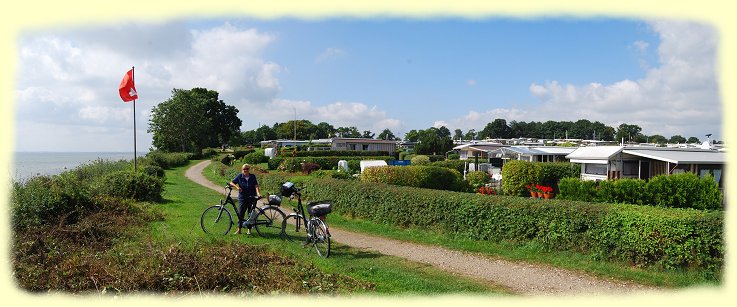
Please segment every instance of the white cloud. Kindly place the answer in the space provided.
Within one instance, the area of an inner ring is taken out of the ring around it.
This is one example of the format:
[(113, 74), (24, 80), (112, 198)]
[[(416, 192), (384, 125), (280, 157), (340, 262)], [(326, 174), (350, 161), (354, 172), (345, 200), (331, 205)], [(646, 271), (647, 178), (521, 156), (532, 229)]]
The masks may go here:
[[(707, 133), (721, 134), (721, 107), (715, 69), (716, 60), (717, 34), (713, 27), (702, 24), (673, 21), (653, 21), (651, 26), (661, 39), (658, 49), (659, 67), (647, 69), (646, 77), (639, 80), (623, 80), (607, 84), (593, 82), (585, 85), (563, 84), (557, 81), (550, 81), (543, 84), (532, 83), (529, 87), (529, 92), (540, 101), (539, 105), (526, 108), (495, 109), (484, 112), (471, 111), (463, 118), (449, 121), (454, 128), (479, 129), (496, 118), (521, 121), (570, 120), (587, 119), (601, 122), (616, 128), (621, 123), (638, 124), (645, 134), (660, 134), (668, 137), (676, 134), (700, 137)], [(650, 46), (646, 42), (638, 41), (631, 43), (642, 51)]]
[(344, 56), (346, 54), (343, 50), (336, 48), (326, 48), (315, 60), (316, 63), (321, 63), (326, 61)]

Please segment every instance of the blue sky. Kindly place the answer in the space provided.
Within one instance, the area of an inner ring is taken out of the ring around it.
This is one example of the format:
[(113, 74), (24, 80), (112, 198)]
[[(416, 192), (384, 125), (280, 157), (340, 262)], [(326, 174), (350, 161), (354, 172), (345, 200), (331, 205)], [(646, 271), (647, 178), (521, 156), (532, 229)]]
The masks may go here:
[(311, 20), (288, 18), (265, 20), (245, 18), (172, 19), (149, 23), (122, 23), (28, 30), (18, 34), (18, 62), (15, 87), (16, 107), (16, 151), (130, 151), (132, 136), (132, 107), (119, 99), (116, 89), (124, 73), (134, 65), (139, 98), (136, 107), (138, 150), (150, 148), (151, 136), (146, 130), (151, 107), (169, 98), (173, 88), (205, 87), (220, 92), (220, 98), (239, 109), (244, 131), (293, 119), (295, 110), (298, 118), (380, 132), (386, 127), (400, 136), (410, 130), (443, 125), (452, 130), (479, 130), (496, 118), (521, 121), (571, 120), (588, 119), (616, 127), (622, 123), (639, 124), (645, 134), (695, 136), (702, 139), (708, 133), (721, 140), (721, 104), (715, 66), (718, 37), (716, 30), (708, 25), (678, 20), (590, 18), (399, 18), (333, 18)]

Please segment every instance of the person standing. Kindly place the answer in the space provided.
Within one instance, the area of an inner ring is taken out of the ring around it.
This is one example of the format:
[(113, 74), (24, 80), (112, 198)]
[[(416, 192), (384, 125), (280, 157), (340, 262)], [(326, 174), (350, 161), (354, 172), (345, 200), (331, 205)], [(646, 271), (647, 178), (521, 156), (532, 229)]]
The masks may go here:
[[(237, 175), (229, 184), (229, 185), (238, 189), (239, 193), (238, 195), (239, 209), (237, 213), (238, 221), (238, 227), (235, 234), (240, 234), (245, 217), (247, 211), (249, 215), (254, 208), (256, 203), (256, 198), (261, 196), (257, 179), (255, 175), (250, 173), (250, 164), (243, 164), (242, 168), (242, 172)], [(247, 229), (248, 229), (247, 234), (251, 235), (251, 229), (252, 225), (246, 225)]]

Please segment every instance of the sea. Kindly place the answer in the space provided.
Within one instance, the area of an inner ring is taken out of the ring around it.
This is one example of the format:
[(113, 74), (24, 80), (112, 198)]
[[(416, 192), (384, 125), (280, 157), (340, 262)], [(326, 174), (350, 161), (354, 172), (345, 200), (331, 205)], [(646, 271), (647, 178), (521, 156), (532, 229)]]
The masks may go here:
[[(134, 156), (133, 152), (14, 152), (13, 160), (9, 162), (10, 178), (15, 181), (24, 181), (36, 176), (47, 175), (55, 175), (99, 159), (112, 161), (127, 160), (132, 162)], [(136, 152), (139, 157), (145, 156), (146, 152)]]

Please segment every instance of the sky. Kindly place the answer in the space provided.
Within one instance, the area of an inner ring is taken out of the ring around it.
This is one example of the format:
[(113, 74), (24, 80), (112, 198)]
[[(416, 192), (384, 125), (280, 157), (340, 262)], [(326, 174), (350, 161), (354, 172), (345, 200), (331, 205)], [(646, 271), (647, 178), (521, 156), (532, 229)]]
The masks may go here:
[(676, 136), (722, 139), (722, 105), (717, 73), (718, 32), (710, 24), (676, 19), (646, 19), (599, 17), (482, 18), (336, 17), (318, 19), (234, 17), (222, 17), (163, 19), (151, 22), (121, 22), (25, 29), (17, 34), (17, 65), (14, 86), (15, 110), (14, 151), (133, 151), (133, 105), (122, 101), (116, 91), (125, 72), (135, 65), (135, 81), (139, 96), (136, 105), (136, 147), (140, 152), (151, 149), (151, 134), (147, 132), (151, 108), (171, 97), (172, 90), (202, 87), (219, 92), (221, 100), (238, 108), (243, 131), (296, 118), (329, 123), (335, 126), (356, 126), (360, 131), (369, 130), (377, 134), (387, 128), (400, 137), (410, 130), (434, 127), (478, 131), (498, 117), (510, 121), (598, 121), (615, 128), (623, 123), (639, 125), (645, 135)]

